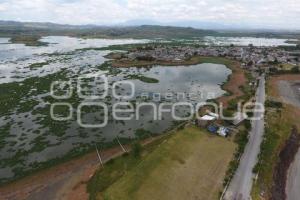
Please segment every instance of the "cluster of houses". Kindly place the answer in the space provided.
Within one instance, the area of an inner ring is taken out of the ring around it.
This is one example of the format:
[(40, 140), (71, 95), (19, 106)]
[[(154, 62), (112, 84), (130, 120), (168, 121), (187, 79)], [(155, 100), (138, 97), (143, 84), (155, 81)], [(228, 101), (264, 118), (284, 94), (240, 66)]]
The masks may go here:
[(280, 64), (289, 63), (293, 65), (298, 65), (299, 63), (298, 59), (297, 57), (292, 55), (292, 53), (275, 47), (263, 47), (265, 48), (259, 47), (255, 47), (249, 48), (251, 47), (247, 47), (242, 49), (242, 53), (240, 59), (237, 59), (242, 62), (244, 67), (249, 68), (258, 67), (262, 67), (268, 65)]
[(218, 121), (219, 119), (219, 115), (215, 113), (209, 112), (207, 114), (197, 119), (196, 118), (195, 124), (201, 128), (206, 128), (209, 132), (213, 134), (217, 134), (224, 137), (227, 137), (229, 134), (230, 133), (229, 128), (225, 127), (226, 126), (219, 125)]
[(277, 47), (261, 47), (247, 46), (243, 47), (233, 46), (202, 46), (198, 47), (190, 46), (172, 46), (172, 47), (165, 45), (153, 45), (149, 44), (143, 48), (139, 48), (122, 55), (123, 59), (132, 60), (143, 60), (154, 61), (152, 60), (161, 61), (176, 62), (190, 59), (193, 56), (218, 56), (227, 57), (238, 60), (242, 62), (244, 67), (248, 67), (248, 68), (261, 66), (274, 63), (278, 64), (283, 63), (288, 63), (296, 65), (299, 64), (299, 58), (300, 54), (296, 54), (293, 52), (289, 52)]
[(232, 120), (230, 122), (230, 126), (231, 127), (222, 125), (222, 121), (220, 118), (219, 114), (218, 114), (211, 112), (206, 112), (208, 113), (195, 120), (195, 123), (198, 127), (207, 129), (207, 131), (213, 134), (220, 135), (218, 136), (226, 137), (230, 135), (233, 129), (233, 127), (236, 127), (243, 122), (246, 118), (246, 116), (242, 113), (236, 113)]

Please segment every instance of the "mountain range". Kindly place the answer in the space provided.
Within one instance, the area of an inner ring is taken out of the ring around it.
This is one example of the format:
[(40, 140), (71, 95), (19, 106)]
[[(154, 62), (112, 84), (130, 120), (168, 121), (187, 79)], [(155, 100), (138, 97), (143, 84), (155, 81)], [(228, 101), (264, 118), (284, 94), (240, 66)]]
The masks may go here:
[(76, 25), (60, 24), (45, 22), (28, 22), (6, 21), (0, 21), (0, 36), (5, 37), (33, 35), (41, 36), (54, 35), (63, 35), (83, 37), (110, 38), (134, 38), (141, 39), (145, 38), (149, 39), (160, 38), (166, 38), (170, 39), (174, 38), (183, 38), (187, 39), (191, 38), (207, 36), (242, 36), (261, 37), (294, 38), (299, 38), (299, 32), (271, 30), (235, 29), (229, 25), (208, 23), (192, 21), (187, 21), (179, 23), (170, 24), (166, 24), (153, 21), (147, 21), (141, 20), (129, 21), (125, 23), (112, 26), (105, 26), (89, 24), (85, 25)]

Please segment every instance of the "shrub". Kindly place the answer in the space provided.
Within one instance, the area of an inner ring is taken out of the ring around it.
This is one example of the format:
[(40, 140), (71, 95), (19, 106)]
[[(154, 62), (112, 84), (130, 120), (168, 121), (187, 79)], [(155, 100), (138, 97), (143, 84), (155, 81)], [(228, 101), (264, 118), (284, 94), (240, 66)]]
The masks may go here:
[(265, 103), (266, 108), (267, 107), (278, 108), (282, 108), (283, 106), (284, 105), (280, 102), (269, 100), (268, 99)]
[(245, 128), (248, 130), (252, 129), (251, 128), (251, 121), (249, 120), (245, 120)]

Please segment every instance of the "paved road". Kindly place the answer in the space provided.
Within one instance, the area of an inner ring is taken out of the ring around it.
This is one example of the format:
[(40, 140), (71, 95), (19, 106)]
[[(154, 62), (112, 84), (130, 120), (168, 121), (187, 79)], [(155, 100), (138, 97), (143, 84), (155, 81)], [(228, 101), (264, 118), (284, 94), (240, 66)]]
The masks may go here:
[[(260, 145), (263, 139), (264, 127), (264, 118), (259, 116), (263, 115), (259, 112), (255, 112), (254, 115), (256, 117), (260, 117), (260, 120), (254, 120), (252, 123), (252, 129), (249, 137), (249, 141), (245, 148), (245, 151), (241, 158), (239, 166), (224, 196), (224, 200), (246, 200), (250, 199), (250, 194), (252, 186), (254, 176), (252, 172), (253, 168), (257, 161), (257, 157), (260, 151)], [(261, 76), (259, 86), (257, 90), (256, 97), (256, 101), (260, 103), (264, 104), (265, 100), (265, 78)]]

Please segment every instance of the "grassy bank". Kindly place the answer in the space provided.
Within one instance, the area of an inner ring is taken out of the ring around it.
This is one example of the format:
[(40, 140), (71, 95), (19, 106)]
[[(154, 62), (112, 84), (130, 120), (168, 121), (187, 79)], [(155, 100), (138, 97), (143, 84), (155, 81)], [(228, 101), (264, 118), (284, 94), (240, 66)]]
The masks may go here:
[(131, 155), (122, 156), (109, 162), (104, 168), (99, 170), (90, 181), (88, 188), (91, 195), (90, 199), (100, 199), (104, 196), (104, 199), (128, 199), (132, 200), (137, 199), (192, 199), (196, 197), (200, 199), (216, 199), (222, 189), (222, 183), (226, 170), (235, 150), (236, 145), (232, 141), (211, 135), (193, 126), (190, 126), (171, 135), (167, 135), (160, 140), (144, 148), (140, 158), (136, 158)]
[(141, 75), (135, 74), (132, 75), (129, 75), (125, 76), (125, 78), (133, 80), (134, 79), (136, 79), (146, 83), (157, 83), (160, 81), (154, 78)]
[(232, 65), (234, 61), (232, 60), (221, 57), (207, 57), (199, 56), (195, 56), (191, 58), (191, 59), (179, 61), (161, 61), (153, 60), (155, 61), (135, 60), (123, 60), (117, 59), (113, 60), (112, 65), (112, 66), (117, 67), (143, 67), (156, 65), (169, 66), (191, 65), (192, 65), (204, 63), (223, 64), (227, 66), (228, 66)]

